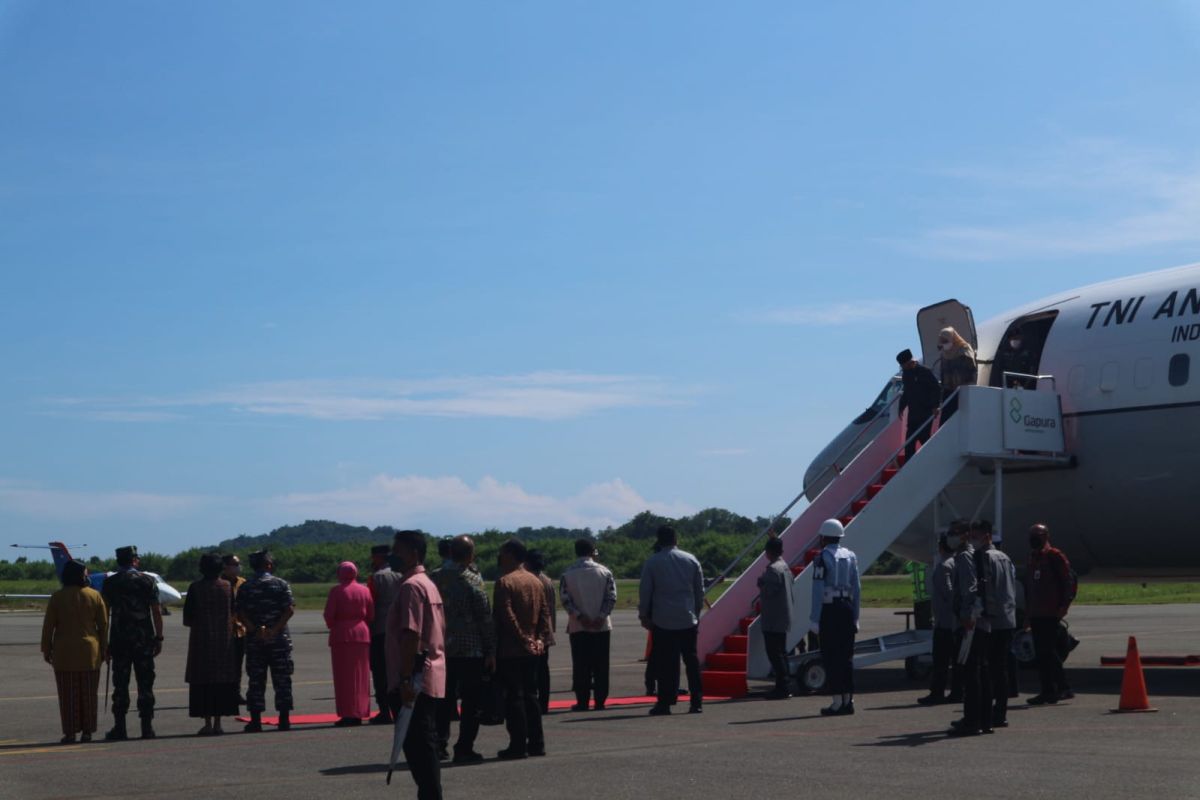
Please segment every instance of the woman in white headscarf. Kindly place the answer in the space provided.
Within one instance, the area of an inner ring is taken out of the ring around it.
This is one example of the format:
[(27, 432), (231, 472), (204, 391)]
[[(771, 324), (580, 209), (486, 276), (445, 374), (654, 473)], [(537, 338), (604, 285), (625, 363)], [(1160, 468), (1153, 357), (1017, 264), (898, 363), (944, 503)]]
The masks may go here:
[(943, 397), (946, 402), (941, 415), (941, 424), (945, 423), (957, 411), (958, 397), (949, 398), (958, 388), (977, 384), (978, 371), (974, 349), (961, 337), (953, 327), (946, 327), (939, 332), (938, 345), (941, 361), (941, 382), (943, 389)]

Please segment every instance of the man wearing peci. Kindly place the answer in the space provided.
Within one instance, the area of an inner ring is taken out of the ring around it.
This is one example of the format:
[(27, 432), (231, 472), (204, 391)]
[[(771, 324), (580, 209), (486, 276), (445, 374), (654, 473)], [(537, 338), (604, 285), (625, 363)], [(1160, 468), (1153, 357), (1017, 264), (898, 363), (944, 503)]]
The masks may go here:
[(699, 561), (691, 554), (679, 549), (677, 535), (671, 526), (661, 526), (657, 533), (656, 552), (644, 564), (639, 587), (639, 617), (644, 628), (652, 632), (653, 642), (651, 654), (657, 686), (657, 702), (650, 710), (650, 715), (667, 715), (676, 701), (679, 682), (679, 661), (682, 656), (686, 668), (691, 698), (689, 713), (701, 713), (703, 696), (701, 672), (696, 650), (699, 618), (704, 601), (703, 575)]

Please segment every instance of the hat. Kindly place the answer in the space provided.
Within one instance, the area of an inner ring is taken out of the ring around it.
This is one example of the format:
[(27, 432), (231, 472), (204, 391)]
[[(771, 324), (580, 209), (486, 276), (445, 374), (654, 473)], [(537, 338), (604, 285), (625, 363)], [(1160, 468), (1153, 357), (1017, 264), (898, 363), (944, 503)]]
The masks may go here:
[(120, 560), (136, 558), (138, 554), (136, 546), (125, 546), (116, 549), (115, 554), (117, 559)]
[(825, 538), (835, 538), (839, 539), (844, 537), (844, 526), (838, 519), (828, 519), (821, 524), (818, 535)]
[(390, 554), (391, 550), (390, 546), (386, 544), (372, 546), (371, 551), (370, 550), (371, 555), (381, 555), (385, 556)]
[(906, 349), (899, 353), (896, 357), (897, 362), (902, 366), (913, 360), (913, 355), (911, 349)]

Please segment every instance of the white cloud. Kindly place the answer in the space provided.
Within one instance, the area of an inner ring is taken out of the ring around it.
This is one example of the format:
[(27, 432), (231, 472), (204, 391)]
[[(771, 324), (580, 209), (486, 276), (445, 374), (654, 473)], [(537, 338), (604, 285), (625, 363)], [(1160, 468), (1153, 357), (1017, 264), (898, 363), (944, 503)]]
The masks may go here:
[(910, 240), (895, 243), (901, 247), (929, 257), (963, 260), (989, 260), (1110, 253), (1147, 248), (1200, 244), (1200, 164), (1106, 140), (1077, 140), (1055, 153), (1009, 168), (998, 167), (966, 168), (942, 171), (942, 175), (973, 185), (982, 196), (1009, 193), (1012, 205), (1044, 208), (1047, 200), (1077, 210), (1074, 215), (990, 225), (964, 223), (935, 227)]
[(193, 495), (158, 494), (134, 491), (75, 491), (45, 488), (0, 480), (0, 511), (41, 520), (69, 522), (110, 518), (157, 521), (179, 516), (188, 513), (209, 502), (209, 498)]
[(175, 396), (135, 398), (56, 398), (53, 404), (87, 415), (107, 414), (127, 420), (138, 414), (163, 414), (187, 408), (216, 408), (249, 415), (286, 416), (326, 420), (375, 420), (420, 416), (461, 417), (492, 417), (549, 420), (572, 418), (613, 409), (680, 404), (688, 392), (655, 377), (587, 374), (568, 372), (542, 372), (506, 376), (454, 377), (414, 380), (301, 380), (252, 383), (217, 391)]
[(506, 528), (549, 525), (600, 529), (621, 524), (636, 514), (647, 509), (670, 517), (693, 513), (693, 509), (684, 503), (647, 500), (620, 478), (588, 485), (575, 494), (562, 497), (531, 493), (516, 483), (502, 482), (489, 476), (472, 485), (458, 477), (394, 476), (380, 474), (360, 486), (310, 493), (292, 493), (263, 500), (263, 509), (289, 519), (322, 518), (367, 525), (393, 524), (447, 530), (477, 530), (490, 527)]
[(912, 304), (883, 300), (863, 300), (856, 302), (814, 304), (764, 309), (740, 313), (738, 317), (742, 322), (777, 325), (806, 326), (839, 326), (866, 322), (912, 318), (920, 306)]

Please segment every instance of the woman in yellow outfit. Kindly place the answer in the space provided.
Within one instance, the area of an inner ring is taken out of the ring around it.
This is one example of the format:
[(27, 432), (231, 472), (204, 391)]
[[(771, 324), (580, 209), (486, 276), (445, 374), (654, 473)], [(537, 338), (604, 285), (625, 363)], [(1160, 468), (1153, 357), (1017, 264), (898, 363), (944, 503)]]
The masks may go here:
[(44, 618), (41, 647), (44, 659), (54, 667), (58, 694), (64, 745), (75, 742), (77, 733), (81, 733), (80, 740), (88, 743), (97, 725), (97, 696), (101, 663), (108, 660), (108, 623), (106, 606), (100, 594), (88, 586), (86, 568), (80, 561), (70, 561), (64, 566), (61, 579), (63, 588), (51, 595)]

